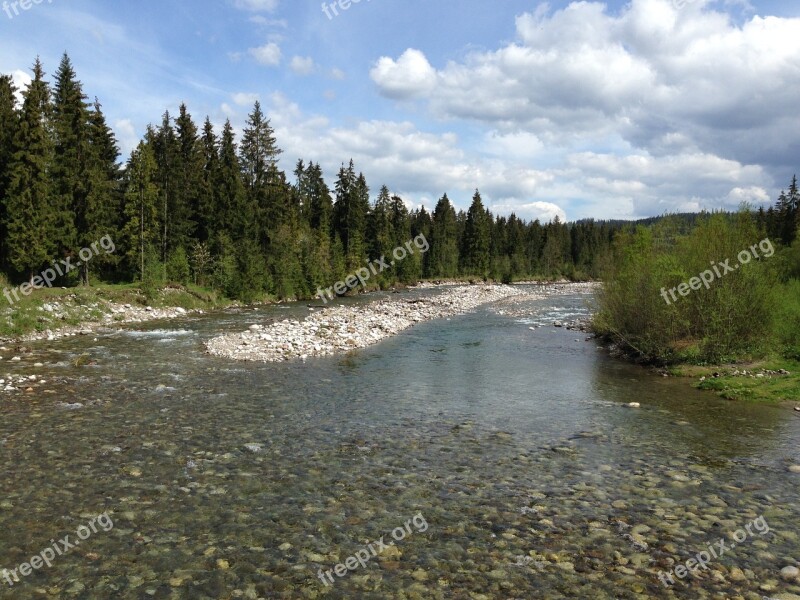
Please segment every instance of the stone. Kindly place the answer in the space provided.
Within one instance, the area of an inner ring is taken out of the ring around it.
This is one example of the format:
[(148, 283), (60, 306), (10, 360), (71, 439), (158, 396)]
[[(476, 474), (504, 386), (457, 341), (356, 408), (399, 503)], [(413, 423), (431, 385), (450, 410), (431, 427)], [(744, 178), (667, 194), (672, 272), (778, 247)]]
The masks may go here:
[(794, 566), (787, 566), (780, 570), (781, 577), (784, 581), (791, 582), (798, 580), (800, 577), (800, 569)]

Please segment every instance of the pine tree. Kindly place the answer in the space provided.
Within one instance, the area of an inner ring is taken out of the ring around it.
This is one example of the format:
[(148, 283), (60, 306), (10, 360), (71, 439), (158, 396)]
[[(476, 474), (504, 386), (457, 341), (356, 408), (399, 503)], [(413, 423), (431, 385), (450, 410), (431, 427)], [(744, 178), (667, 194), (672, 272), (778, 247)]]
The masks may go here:
[(53, 227), (52, 211), (53, 205), (49, 168), (52, 163), (53, 147), (49, 133), (50, 121), (50, 87), (44, 80), (44, 71), (38, 57), (33, 68), (34, 79), (23, 95), (23, 104), (18, 127), (14, 137), (14, 152), (9, 169), (10, 175), (6, 207), (7, 213), (6, 228), (9, 257), (12, 268), (33, 278), (36, 271), (42, 268), (46, 262), (54, 257), (53, 241), (57, 233)]
[(369, 255), (375, 259), (385, 256), (389, 257), (394, 245), (394, 239), (395, 237), (392, 220), (392, 201), (388, 186), (382, 186), (370, 215), (369, 222)]
[(228, 119), (223, 128), (219, 150), (219, 173), (216, 184), (218, 189), (216, 194), (218, 202), (217, 221), (219, 229), (228, 234), (232, 241), (244, 237), (244, 232), (253, 221), (254, 215), (245, 212), (244, 191), (239, 160), (237, 154), (237, 148), (231, 123)]
[(13, 156), (13, 145), (18, 125), (19, 117), (16, 106), (15, 89), (11, 76), (6, 75), (0, 75), (0, 270), (8, 267), (8, 257), (6, 225), (8, 217), (6, 210), (8, 189), (10, 182), (10, 169)]
[[(110, 236), (113, 241), (117, 238), (121, 224), (120, 216), (122, 211), (121, 176), (118, 162), (120, 154), (114, 134), (107, 124), (99, 102), (96, 98), (89, 119), (89, 159), (87, 167), (87, 189), (85, 219), (85, 228), (79, 232), (78, 243), (83, 247), (87, 247), (106, 236)], [(118, 257), (112, 254), (103, 254), (92, 259), (91, 268), (97, 270), (110, 268), (118, 263)], [(90, 264), (84, 264), (82, 270), (82, 279), (84, 284), (89, 285)]]
[(220, 172), (219, 142), (210, 120), (207, 116), (203, 126), (202, 145), (202, 155), (203, 167), (198, 192), (197, 222), (196, 237), (200, 242), (205, 243), (213, 237), (213, 233), (219, 230), (218, 183)]
[(125, 173), (126, 179), (125, 200), (123, 214), (126, 221), (122, 231), (122, 238), (129, 267), (138, 274), (140, 280), (145, 280), (146, 256), (158, 244), (159, 236), (158, 214), (159, 192), (156, 180), (158, 170), (152, 147), (144, 141), (131, 154)]
[(181, 218), (176, 214), (178, 201), (178, 157), (180, 149), (169, 111), (165, 111), (161, 126), (156, 132), (150, 131), (147, 139), (152, 146), (157, 167), (156, 180), (160, 197), (159, 202), (160, 238), (160, 254), (162, 262), (166, 262), (168, 256), (174, 245), (172, 237), (176, 227), (176, 218)]
[(476, 190), (472, 203), (467, 213), (462, 245), (462, 270), (464, 274), (485, 277), (488, 273), (489, 266), (490, 234), (491, 220), (487, 217), (487, 212), (483, 205), (480, 193)]
[(356, 176), (354, 164), (352, 158), (347, 168), (342, 165), (335, 187), (336, 200), (334, 206), (334, 232), (341, 240), (344, 251), (346, 268), (351, 269), (361, 267), (365, 259), (366, 249), (366, 222), (370, 207), (369, 198), (369, 189), (362, 173)]
[(200, 211), (200, 197), (203, 190), (204, 160), (203, 146), (200, 140), (197, 128), (185, 104), (181, 104), (176, 122), (177, 151), (176, 162), (176, 177), (174, 203), (171, 213), (171, 251), (190, 248), (197, 226), (198, 215)]
[[(86, 97), (69, 58), (65, 52), (58, 68), (53, 99), (53, 130), (55, 138), (54, 153), (51, 172), (53, 188), (53, 210), (51, 214), (54, 229), (57, 233), (55, 243), (59, 253), (69, 256), (76, 256), (82, 247), (78, 240), (85, 240), (89, 226), (87, 221), (90, 154), (90, 112)], [(81, 264), (81, 279), (85, 284), (88, 280), (88, 264)]]
[(452, 278), (458, 276), (459, 260), (459, 249), (457, 219), (456, 213), (446, 193), (437, 203), (433, 215), (433, 225), (431, 234), (429, 256), (430, 254), (428, 277), (436, 277)]

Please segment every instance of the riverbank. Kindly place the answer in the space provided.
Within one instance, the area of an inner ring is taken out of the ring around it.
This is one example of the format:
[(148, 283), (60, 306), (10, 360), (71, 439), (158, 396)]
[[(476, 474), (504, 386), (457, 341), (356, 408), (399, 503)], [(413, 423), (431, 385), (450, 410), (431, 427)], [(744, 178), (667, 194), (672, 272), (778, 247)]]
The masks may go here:
[(734, 364), (710, 366), (701, 366), (686, 364), (672, 366), (666, 371), (669, 375), (693, 380), (694, 387), (714, 393), (720, 397), (729, 400), (757, 402), (788, 403), (795, 407), (800, 400), (800, 362), (783, 358), (771, 358), (759, 361)]
[(222, 307), (228, 304), (206, 290), (181, 287), (167, 287), (157, 292), (154, 297), (148, 297), (135, 285), (100, 285), (87, 288), (64, 288), (39, 290), (32, 296), (23, 298), (12, 305), (0, 306), (0, 343), (10, 344), (43, 340), (51, 340), (79, 335), (88, 335), (97, 329), (161, 319), (170, 319)]
[[(303, 321), (287, 320), (267, 326), (253, 325), (250, 331), (216, 337), (206, 344), (210, 355), (243, 361), (277, 362), (338, 354), (370, 346), (421, 322), (463, 314), (488, 303), (497, 303), (498, 314), (513, 314), (513, 306), (521, 301), (545, 297), (555, 292), (553, 286), (543, 286), (540, 290), (505, 285), (479, 284), (462, 286), (443, 286), (440, 293), (429, 298), (406, 300), (380, 300), (364, 306), (334, 306), (313, 313)], [(570, 284), (562, 284), (558, 289), (565, 293), (571, 291)], [(440, 287), (430, 284), (421, 284), (423, 288)], [(576, 290), (588, 284), (574, 284)]]

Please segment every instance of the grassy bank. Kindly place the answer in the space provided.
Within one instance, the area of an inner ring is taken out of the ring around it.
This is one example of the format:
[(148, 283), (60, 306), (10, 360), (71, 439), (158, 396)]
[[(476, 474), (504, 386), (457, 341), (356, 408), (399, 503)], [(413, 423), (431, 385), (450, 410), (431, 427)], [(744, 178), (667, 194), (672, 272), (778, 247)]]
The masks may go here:
[(691, 379), (698, 389), (710, 391), (725, 399), (758, 402), (794, 402), (800, 404), (800, 361), (777, 357), (751, 362), (744, 362), (737, 364), (702, 366), (686, 364), (672, 366), (668, 370), (671, 375)]
[[(136, 307), (199, 309), (206, 310), (222, 307), (231, 302), (219, 298), (213, 291), (193, 286), (180, 286), (168, 287), (146, 294), (135, 284), (116, 285), (102, 284), (91, 287), (57, 288), (36, 290), (28, 296), (19, 295), (19, 301), (10, 302), (4, 296), (0, 296), (0, 338), (11, 338), (48, 330), (55, 331), (61, 328), (99, 322), (105, 316), (113, 313), (112, 308), (128, 305)], [(115, 314), (113, 319), (120, 322), (125, 320), (124, 314)]]
[(619, 236), (606, 270), (603, 287), (598, 296), (599, 309), (594, 322), (595, 332), (623, 355), (634, 361), (663, 368), (676, 375), (694, 378), (699, 389), (710, 390), (727, 399), (758, 401), (793, 401), (800, 397), (800, 241), (782, 245), (778, 237), (770, 238), (751, 213), (743, 211), (736, 215), (714, 214), (705, 217), (688, 230), (669, 220)]

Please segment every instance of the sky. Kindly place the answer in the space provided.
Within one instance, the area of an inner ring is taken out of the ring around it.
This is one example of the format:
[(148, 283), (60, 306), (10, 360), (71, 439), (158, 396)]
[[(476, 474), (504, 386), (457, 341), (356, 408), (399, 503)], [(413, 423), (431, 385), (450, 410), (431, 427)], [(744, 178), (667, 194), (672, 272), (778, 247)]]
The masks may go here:
[(270, 119), (283, 153), (280, 166), (290, 174), (298, 159), (320, 163), (331, 187), (340, 166), (352, 159), (366, 177), (374, 197), (383, 184), (413, 207), (432, 209), (445, 192), (458, 208), (467, 209), (476, 188), (494, 214), (514, 214), (527, 220), (634, 219), (674, 212), (738, 208), (744, 201), (755, 206), (774, 203), (800, 165), (800, 3), (795, 0), (645, 0), (594, 2), (499, 0), (309, 0), (19, 0), (0, 2), (0, 73), (12, 74), (20, 87), (28, 83), (34, 58), (39, 55), (50, 78), (66, 50), (90, 99), (98, 98), (126, 159), (150, 123), (158, 124), (166, 110), (175, 116), (183, 101), (199, 126), (208, 115), (219, 131), (227, 118), (239, 132), (257, 99)]

